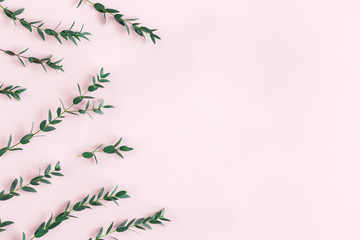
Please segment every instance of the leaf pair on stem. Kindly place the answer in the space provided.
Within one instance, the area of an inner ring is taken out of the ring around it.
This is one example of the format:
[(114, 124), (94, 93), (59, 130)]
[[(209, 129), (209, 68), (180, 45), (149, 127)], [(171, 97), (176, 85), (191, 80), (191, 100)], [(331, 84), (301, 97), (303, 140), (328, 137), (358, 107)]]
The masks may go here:
[(103, 145), (98, 146), (97, 148), (90, 152), (85, 152), (78, 156), (79, 157), (81, 156), (88, 159), (93, 158), (95, 159), (96, 163), (97, 164), (98, 164), (98, 160), (96, 154), (96, 153), (101, 152), (103, 152), (109, 154), (115, 154), (123, 158), (123, 154), (122, 156), (121, 152), (126, 152), (131, 151), (134, 149), (130, 147), (124, 145), (119, 147), (120, 142), (121, 144), (122, 138), (121, 138), (113, 145), (107, 145), (109, 146), (102, 147)]
[(33, 64), (38, 64), (42, 66), (45, 72), (47, 72), (47, 70), (45, 67), (45, 65), (49, 67), (50, 69), (59, 70), (63, 72), (64, 72), (62, 64), (61, 66), (60, 64), (63, 59), (53, 62), (52, 61), (52, 56), (40, 59), (41, 58), (32, 57), (28, 57), (21, 54), (26, 53), (29, 48), (26, 49), (16, 54), (15, 52), (8, 50), (6, 50), (0, 49), (0, 51), (4, 52), (7, 55), (17, 57), (17, 58), (25, 68), (26, 66), (23, 60), (23, 59)]

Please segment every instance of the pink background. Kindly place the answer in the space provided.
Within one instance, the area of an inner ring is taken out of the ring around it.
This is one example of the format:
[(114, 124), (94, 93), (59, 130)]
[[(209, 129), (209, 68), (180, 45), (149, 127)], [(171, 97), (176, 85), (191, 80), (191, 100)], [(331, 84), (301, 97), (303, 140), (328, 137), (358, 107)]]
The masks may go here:
[[(16, 59), (4, 55), (0, 56), (1, 80), (28, 88), (21, 102), (10, 101), (0, 96), (0, 144), (5, 145), (10, 134), (17, 140), (30, 130), (32, 120), (37, 127), (46, 116), (49, 108), (55, 110), (61, 97), (68, 104), (77, 93), (76, 82), (85, 87), (103, 65), (111, 74), (112, 83), (95, 95), (118, 107), (94, 118), (69, 116), (56, 130), (24, 147), (24, 151), (5, 155), (0, 160), (0, 189), (8, 189), (13, 178), (22, 175), (27, 181), (50, 162), (61, 160), (66, 177), (53, 179), (52, 186), (39, 186), (37, 194), (25, 193), (21, 196), (0, 204), (0, 218), (16, 221), (0, 238), (14, 240), (19, 239), (23, 230), (29, 237), (41, 222), (62, 211), (68, 200), (78, 201), (88, 193), (96, 193), (103, 185), (109, 190), (117, 185), (128, 191), (132, 198), (121, 202), (119, 207), (113, 204), (77, 213), (78, 219), (70, 219), (42, 239), (86, 239), (95, 236), (99, 227), (127, 218), (147, 216), (164, 207), (173, 222), (148, 232), (117, 234), (120, 239), (161, 239), (182, 240), (186, 239), (317, 240), (360, 239), (360, 165), (359, 161), (360, 121), (360, 70), (360, 2), (355, 0), (280, 0), (224, 1), (186, 0), (177, 2), (163, 0), (141, 1), (102, 1), (106, 6), (118, 9), (128, 17), (139, 17), (144, 25), (158, 29), (162, 40), (155, 46), (132, 34), (129, 38), (123, 29), (111, 19), (107, 23), (87, 4), (76, 10), (76, 1), (17, 0), (2, 3), (12, 8), (25, 7), (24, 17), (30, 20), (44, 20), (47, 27), (55, 27), (61, 19), (63, 29), (75, 20), (93, 34), (90, 42), (83, 42), (77, 48), (67, 41), (62, 46), (52, 39), (45, 43), (22, 27), (16, 27), (4, 14), (0, 14), (1, 48), (19, 51), (31, 47), (27, 54), (42, 57), (53, 54), (55, 59), (64, 58), (65, 74), (51, 71), (46, 75), (38, 65), (23, 68)], [(125, 155), (125, 160), (99, 153), (99, 165), (75, 156), (102, 143), (114, 143), (120, 136), (124, 137), (124, 143), (136, 149)]]

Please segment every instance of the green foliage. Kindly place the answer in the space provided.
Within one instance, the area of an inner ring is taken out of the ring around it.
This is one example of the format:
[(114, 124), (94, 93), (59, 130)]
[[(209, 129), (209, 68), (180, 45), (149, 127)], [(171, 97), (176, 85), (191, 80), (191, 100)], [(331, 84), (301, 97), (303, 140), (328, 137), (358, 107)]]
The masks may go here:
[(59, 70), (63, 72), (64, 72), (63, 67), (60, 63), (63, 59), (53, 62), (51, 61), (52, 57), (52, 56), (45, 58), (40, 59), (35, 57), (28, 57), (21, 55), (26, 52), (29, 48), (26, 49), (16, 54), (15, 52), (8, 50), (6, 50), (0, 49), (0, 51), (4, 52), (7, 55), (17, 57), (17, 58), (25, 68), (26, 65), (22, 59), (27, 59), (28, 61), (29, 62), (33, 64), (38, 64), (42, 66), (46, 73), (47, 71), (45, 65), (52, 69)]
[(113, 145), (106, 146), (102, 148), (103, 145), (98, 146), (97, 148), (90, 152), (85, 152), (78, 156), (78, 157), (81, 156), (88, 159), (93, 158), (95, 159), (97, 165), (98, 163), (98, 162), (96, 154), (98, 152), (103, 152), (109, 154), (115, 154), (123, 158), (123, 154), (122, 156), (121, 152), (126, 152), (131, 151), (134, 149), (130, 147), (124, 145), (119, 147), (120, 142), (121, 144), (122, 138), (121, 138)]
[(71, 217), (76, 217), (70, 214), (73, 212), (78, 212), (82, 211), (86, 209), (91, 209), (92, 206), (101, 206), (103, 205), (102, 201), (107, 201), (116, 203), (118, 206), (118, 200), (122, 199), (129, 198), (129, 196), (126, 191), (117, 191), (117, 186), (113, 191), (104, 193), (104, 188), (101, 189), (98, 194), (94, 194), (91, 198), (90, 195), (85, 196), (82, 200), (74, 204), (70, 210), (70, 201), (67, 205), (64, 211), (58, 214), (54, 219), (52, 215), (48, 220), (39, 225), (35, 232), (33, 237), (30, 239), (40, 238), (48, 233), (52, 229), (56, 228), (58, 226), (64, 221), (68, 220)]
[(5, 95), (10, 99), (14, 98), (15, 99), (19, 101), (21, 100), (20, 96), (22, 92), (26, 91), (26, 89), (24, 88), (20, 88), (20, 86), (15, 86), (11, 85), (7, 86), (2, 89), (2, 88), (4, 85), (4, 83), (0, 85), (0, 94), (4, 94)]
[(2, 222), (0, 218), (0, 232), (2, 232), (6, 231), (5, 227), (10, 225), (14, 223), (15, 222), (10, 221), (6, 221)]
[[(120, 14), (119, 10), (108, 8), (106, 8), (103, 4), (99, 3), (93, 3), (88, 0), (85, 0), (89, 3), (92, 4), (96, 11), (100, 12), (104, 17), (106, 20), (106, 14), (108, 14), (112, 16), (115, 20), (117, 22), (124, 27), (129, 35), (130, 35), (130, 28), (132, 28), (136, 33), (142, 37), (146, 38), (148, 35), (155, 45), (156, 41), (162, 39), (157, 35), (153, 32), (157, 31), (157, 29), (150, 29), (144, 26), (141, 26), (139, 22), (135, 22), (139, 19), (125, 19), (123, 14)], [(82, 4), (83, 0), (80, 0), (77, 6), (78, 7)]]
[(113, 222), (110, 225), (104, 233), (104, 228), (101, 228), (98, 232), (95, 238), (91, 238), (88, 240), (104, 240), (104, 237), (109, 236), (111, 236), (112, 233), (119, 232), (119, 233), (124, 232), (130, 230), (130, 228), (134, 228), (142, 230), (152, 229), (151, 225), (162, 224), (163, 226), (163, 221), (170, 221), (170, 220), (164, 217), (165, 209), (162, 209), (151, 216), (146, 218), (133, 219), (129, 221), (127, 219), (120, 224), (116, 227)]
[[(86, 95), (90, 93), (89, 89), (82, 94), (78, 84), (80, 95), (73, 100), (73, 104), (66, 108), (60, 99), (61, 105), (56, 110), (55, 115), (50, 109), (48, 112), (48, 117), (39, 124), (39, 131), (33, 132), (33, 126), (28, 134), (24, 135), (20, 140), (20, 141), (12, 145), (12, 136), (9, 137), (8, 143), (6, 147), (0, 148), (0, 157), (4, 155), (7, 151), (17, 151), (24, 150), (21, 148), (16, 147), (20, 145), (25, 145), (29, 143), (35, 136), (42, 132), (50, 132), (56, 130), (55, 124), (56, 125), (62, 122), (65, 117), (65, 114), (77, 115), (79, 113), (86, 113), (90, 116), (89, 110), (100, 115), (103, 114), (102, 108), (114, 108), (110, 105), (104, 105), (102, 99), (99, 104), (96, 108), (94, 103), (93, 108), (89, 109), (89, 100), (86, 105), (85, 108), (71, 111), (77, 105), (84, 99), (93, 99), (94, 97)], [(103, 67), (99, 73), (96, 77), (92, 77), (94, 82), (91, 86), (98, 85), (100, 81), (101, 83), (110, 82), (105, 77), (110, 75), (110, 73), (104, 73)], [(97, 87), (94, 91), (98, 89)], [(101, 88), (103, 87), (101, 84)]]
[(62, 43), (60, 37), (68, 41), (69, 40), (77, 46), (77, 41), (81, 41), (83, 39), (90, 40), (86, 37), (92, 33), (86, 32), (82, 32), (83, 25), (79, 31), (73, 31), (72, 29), (75, 24), (75, 21), (71, 26), (71, 27), (65, 30), (60, 31), (56, 31), (60, 24), (53, 29), (47, 28), (42, 28), (45, 22), (41, 21), (32, 21), (30, 22), (22, 18), (17, 17), (24, 12), (24, 8), (19, 9), (15, 11), (12, 11), (7, 8), (0, 5), (4, 12), (6, 16), (13, 20), (16, 26), (16, 22), (20, 22), (21, 25), (31, 32), (35, 29), (39, 36), (45, 41), (45, 35), (55, 38), (61, 45)]
[(60, 173), (61, 169), (60, 162), (57, 162), (57, 163), (52, 171), (52, 169), (51, 164), (48, 165), (44, 171), (43, 175), (40, 174), (37, 176), (31, 179), (31, 180), (28, 184), (24, 185), (23, 184), (23, 179), (21, 176), (19, 179), (15, 178), (12, 183), (9, 189), (9, 192), (7, 193), (6, 194), (4, 190), (0, 192), (0, 201), (5, 201), (10, 199), (16, 196), (20, 196), (19, 191), (21, 190), (27, 192), (34, 192), (32, 193), (38, 192), (31, 186), (35, 186), (40, 185), (40, 183), (48, 184), (52, 184), (51, 183), (48, 179), (52, 178), (52, 176), (64, 176), (62, 175), (64, 174)]

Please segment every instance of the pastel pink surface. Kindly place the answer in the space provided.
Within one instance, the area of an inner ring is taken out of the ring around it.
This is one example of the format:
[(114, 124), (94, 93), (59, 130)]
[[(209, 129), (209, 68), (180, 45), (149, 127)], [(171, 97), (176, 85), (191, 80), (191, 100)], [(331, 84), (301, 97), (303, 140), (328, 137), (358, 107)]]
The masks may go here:
[[(3, 3), (12, 8), (27, 8), (23, 15), (30, 20), (44, 20), (49, 27), (55, 27), (61, 19), (63, 26), (70, 26), (74, 20), (92, 34), (90, 42), (83, 41), (78, 48), (67, 42), (60, 46), (54, 39), (42, 42), (36, 34), (15, 26), (4, 14), (0, 15), (1, 36), (0, 47), (20, 51), (30, 46), (29, 54), (42, 57), (52, 54), (55, 59), (64, 58), (65, 73), (49, 71), (46, 75), (38, 65), (24, 68), (12, 57), (0, 55), (1, 82), (17, 84), (27, 88), (20, 103), (0, 97), (0, 146), (5, 145), (10, 134), (17, 140), (30, 130), (32, 121), (37, 126), (46, 116), (49, 108), (55, 110), (61, 97), (68, 104), (77, 93), (77, 82), (85, 88), (101, 67), (112, 73), (109, 79), (113, 81), (95, 95), (117, 107), (92, 120), (85, 116), (69, 117), (54, 131), (24, 147), (24, 151), (6, 155), (0, 159), (0, 189), (8, 188), (13, 178), (21, 175), (27, 180), (38, 173), (38, 169), (60, 160), (66, 177), (53, 179), (51, 186), (39, 186), (37, 194), (26, 193), (10, 201), (0, 203), (1, 220), (12, 220), (17, 222), (0, 235), (0, 239), (19, 240), (23, 231), (30, 237), (41, 222), (60, 212), (69, 200), (78, 201), (88, 193), (95, 193), (103, 186), (110, 189), (118, 185), (129, 192), (131, 199), (120, 201), (119, 207), (113, 204), (77, 213), (78, 219), (70, 219), (42, 239), (88, 239), (95, 236), (99, 228), (127, 218), (147, 216), (164, 207), (172, 222), (151, 231), (115, 235), (120, 239), (183, 239), (310, 240), (359, 239), (360, 193), (359, 157), (360, 125), (359, 98), (360, 60), (360, 2), (353, 0), (333, 1), (317, 0), (195, 1), (100, 1), (105, 5), (119, 10), (130, 17), (139, 17), (144, 25), (158, 29), (162, 40), (155, 46), (133, 34), (129, 37), (121, 27), (112, 20), (106, 22), (87, 4), (76, 10), (76, 1), (17, 0)], [(102, 143), (111, 143), (124, 136), (124, 143), (135, 148), (121, 160), (112, 156), (99, 155), (99, 165), (75, 156)]]

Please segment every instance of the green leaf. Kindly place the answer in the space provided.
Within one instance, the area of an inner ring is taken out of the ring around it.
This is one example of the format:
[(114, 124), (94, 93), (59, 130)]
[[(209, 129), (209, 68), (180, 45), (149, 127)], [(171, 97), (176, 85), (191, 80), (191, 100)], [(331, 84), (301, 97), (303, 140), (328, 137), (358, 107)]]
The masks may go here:
[(26, 186), (25, 185), (22, 189), (23, 191), (30, 192), (35, 192), (33, 193), (37, 192), (34, 188)]
[(104, 5), (103, 5), (100, 3), (96, 3), (95, 2), (94, 7), (98, 12), (105, 13), (106, 12), (105, 9)]
[(103, 194), (104, 190), (104, 186), (100, 191), (98, 195), (97, 200), (99, 200)]
[(24, 13), (22, 12), (26, 9), (23, 8), (18, 10), (17, 10), (12, 14), (16, 15), (20, 15), (22, 13)]
[(115, 231), (120, 232), (124, 232), (128, 230), (128, 227), (119, 227), (115, 229), (117, 230)]
[(103, 228), (101, 228), (97, 234), (96, 237), (96, 239), (99, 239), (101, 237), (103, 230)]
[(48, 175), (50, 173), (51, 169), (51, 164), (49, 164), (45, 170), (44, 173), (44, 175)]
[(37, 31), (40, 37), (45, 41), (45, 37), (42, 30), (39, 28), (37, 28)]
[(115, 150), (114, 146), (108, 146), (103, 149), (103, 150), (105, 153), (109, 153), (110, 154), (115, 152)]
[(4, 155), (8, 150), (8, 148), (6, 147), (1, 149), (0, 150), (0, 157)]
[(52, 121), (51, 122), (52, 125), (58, 124), (62, 122), (62, 120), (54, 120)]
[(47, 121), (45, 120), (43, 120), (40, 125), (40, 130), (43, 130), (45, 128)]
[(23, 179), (20, 175), (20, 183), (19, 184), (21, 188), (23, 184)]
[(126, 194), (128, 193), (125, 191), (119, 191), (118, 194), (117, 192), (115, 196), (119, 198), (130, 198), (130, 196)]
[(44, 132), (49, 132), (54, 130), (57, 128), (50, 126), (48, 126), (43, 129), (41, 130)]
[(121, 146), (120, 149), (122, 151), (132, 151), (133, 149), (133, 148), (125, 146)]
[(113, 9), (108, 9), (110, 8), (104, 10), (107, 12), (110, 13), (117, 13), (120, 11)]
[(116, 147), (121, 143), (122, 139), (122, 137), (115, 143), (114, 147)]
[(10, 188), (10, 192), (13, 192), (15, 189), (18, 183), (18, 179), (14, 179), (14, 180), (11, 185)]
[(80, 85), (78, 84), (77, 83), (79, 94), (82, 95)]
[(20, 20), (21, 25), (28, 29), (31, 33), (32, 32), (32, 28), (31, 24), (30, 24), (23, 19)]
[(60, 106), (57, 110), (57, 116), (59, 117), (61, 114), (61, 110)]
[(52, 120), (52, 114), (50, 109), (48, 113), (48, 119), (50, 123)]
[(0, 196), (0, 201), (5, 201), (10, 199), (14, 197), (14, 195), (8, 194), (9, 195), (5, 195), (1, 197)]
[(57, 172), (53, 172), (52, 174), (51, 172), (51, 175), (58, 176), (65, 176), (62, 174)]
[(145, 228), (141, 226), (135, 225), (135, 227), (139, 229), (146, 230)]
[(75, 105), (80, 103), (83, 99), (83, 98), (84, 97), (80, 96), (73, 99), (73, 104), (75, 104)]
[(85, 158), (91, 158), (95, 155), (93, 153), (89, 152), (85, 152), (81, 155)]
[(80, 0), (77, 6), (78, 9), (82, 3), (83, 0)]
[(12, 135), (10, 135), (8, 142), (7, 147), (8, 149), (11, 145), (12, 139)]
[(0, 225), (0, 227), (5, 227), (14, 223), (15, 222), (9, 221), (4, 221), (6, 222), (2, 222)]
[(106, 234), (109, 234), (110, 230), (111, 231), (113, 227), (113, 221), (110, 226), (108, 228), (106, 232)]
[(43, 236), (48, 233), (48, 230), (43, 229), (43, 230), (38, 231), (35, 233), (35, 237), (37, 238), (41, 238)]
[(20, 143), (24, 145), (30, 142), (30, 141), (33, 136), (33, 134), (29, 134), (25, 135), (25, 136), (21, 138)]

